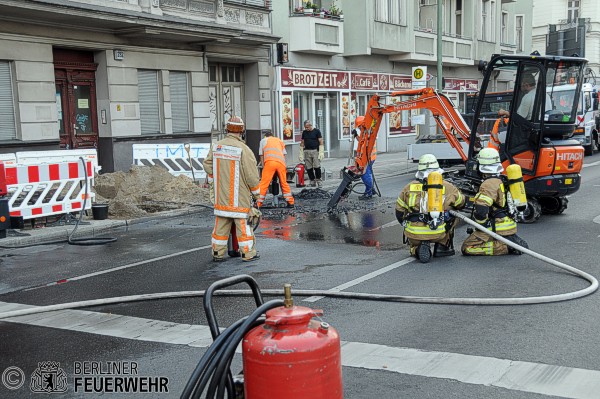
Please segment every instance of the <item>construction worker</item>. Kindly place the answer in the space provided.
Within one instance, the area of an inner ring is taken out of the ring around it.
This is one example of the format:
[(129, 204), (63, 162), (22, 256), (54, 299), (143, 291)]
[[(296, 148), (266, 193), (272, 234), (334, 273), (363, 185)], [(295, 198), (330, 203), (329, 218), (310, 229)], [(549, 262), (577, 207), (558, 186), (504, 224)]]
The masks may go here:
[(509, 120), (505, 117), (501, 117), (496, 120), (493, 126), (493, 128), (490, 135), (490, 139), (488, 143), (487, 147), (495, 149), (500, 153), (501, 142), (499, 136), (499, 132), (501, 124), (505, 131)]
[(215, 224), (212, 234), (213, 261), (220, 262), (225, 260), (224, 256), (227, 251), (227, 241), (234, 223), (236, 228), (236, 236), (243, 261), (252, 261), (260, 259), (255, 247), (255, 239), (252, 228), (248, 223), (247, 218), (252, 215), (252, 198), (258, 199), (260, 179), (258, 173), (256, 158), (250, 149), (244, 142), (242, 138), (245, 128), (242, 118), (233, 115), (226, 123), (227, 136), (213, 145), (203, 163), (204, 168), (214, 191), (214, 213), (216, 217)]
[(419, 158), (418, 169), (414, 180), (404, 187), (399, 196), (396, 203), (396, 218), (404, 227), (404, 235), (410, 246), (410, 254), (418, 259), (423, 263), (427, 263), (432, 258), (430, 243), (435, 243), (433, 257), (451, 256), (455, 254), (453, 243), (454, 230), (458, 220), (450, 216), (447, 210), (452, 209), (461, 209), (465, 204), (465, 199), (461, 192), (455, 186), (448, 182), (442, 181), (441, 187), (435, 187), (442, 190), (443, 200), (443, 216), (437, 220), (432, 219), (428, 209), (428, 190), (427, 183), (429, 174), (433, 172), (443, 173), (436, 158), (433, 154), (425, 154)]
[(276, 172), (282, 189), (284, 198), (290, 208), (294, 208), (294, 199), (289, 186), (286, 180), (286, 169), (285, 156), (286, 152), (285, 145), (282, 140), (276, 137), (269, 130), (259, 144), (259, 153), (261, 164), (263, 167), (260, 183), (260, 195), (256, 205), (260, 208), (265, 200), (269, 185), (270, 185), (274, 175)]
[[(498, 151), (492, 148), (483, 148), (478, 155), (478, 168), (484, 179), (474, 199), (474, 205), (473, 218), (477, 223), (519, 245), (528, 248), (527, 243), (516, 235), (517, 229), (517, 224), (508, 211), (506, 191), (501, 176), (503, 170)], [(467, 237), (461, 248), (463, 255), (502, 255), (510, 253), (519, 255), (522, 253), (481, 231), (476, 230)]]
[[(374, 143), (372, 148), (367, 149), (370, 151), (369, 160), (364, 172), (361, 176), (361, 180), (365, 186), (365, 192), (358, 198), (364, 200), (371, 199), (375, 193), (374, 188), (374, 182), (372, 170), (372, 167), (377, 157), (376, 143)], [(353, 129), (352, 133), (357, 143), (360, 137), (361, 131), (365, 134), (365, 128), (358, 129), (364, 124), (364, 116), (358, 116), (355, 121), (356, 129)]]

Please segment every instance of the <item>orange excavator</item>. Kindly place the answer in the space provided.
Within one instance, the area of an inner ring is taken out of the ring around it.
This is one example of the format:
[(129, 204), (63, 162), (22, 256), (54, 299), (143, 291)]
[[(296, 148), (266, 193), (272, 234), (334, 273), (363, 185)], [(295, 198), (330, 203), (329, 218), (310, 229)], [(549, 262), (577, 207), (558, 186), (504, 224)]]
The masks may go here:
[[(486, 92), (496, 91), (497, 82), (514, 82), (513, 100), (504, 115), (510, 115), (506, 133), (500, 146), (500, 153), (505, 168), (511, 164), (521, 165), (529, 204), (523, 216), (523, 222), (532, 223), (540, 217), (541, 213), (560, 214), (567, 208), (567, 195), (574, 193), (580, 187), (584, 150), (577, 140), (572, 140), (577, 121), (577, 99), (572, 105), (570, 111), (555, 106), (554, 91), (559, 92), (558, 86), (575, 85), (577, 98), (582, 85), (587, 60), (578, 57), (544, 56), (534, 53), (529, 56), (493, 55), (489, 62), (479, 62), (479, 68), (484, 76), (470, 127), (466, 123), (450, 99), (443, 94), (431, 88), (426, 88), (400, 91), (385, 95), (373, 95), (369, 100), (363, 122), (357, 128), (360, 132), (355, 164), (342, 169), (343, 180), (328, 204), (328, 209), (334, 209), (340, 200), (348, 196), (354, 183), (359, 180), (369, 162), (369, 158), (385, 114), (418, 109), (428, 109), (448, 142), (458, 153), (466, 167), (449, 173), (445, 177), (468, 195), (475, 195), (482, 180), (477, 169), (476, 155), (486, 145), (490, 132), (484, 128), (482, 110)], [(461, 142), (468, 143), (468, 152), (463, 149)]]

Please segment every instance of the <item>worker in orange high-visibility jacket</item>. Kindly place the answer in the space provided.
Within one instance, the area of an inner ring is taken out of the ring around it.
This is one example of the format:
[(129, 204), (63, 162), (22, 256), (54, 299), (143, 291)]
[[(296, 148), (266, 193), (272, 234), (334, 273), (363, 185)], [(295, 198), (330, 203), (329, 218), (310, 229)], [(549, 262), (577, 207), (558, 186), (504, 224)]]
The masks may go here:
[(294, 198), (291, 192), (289, 185), (286, 180), (285, 145), (282, 140), (276, 137), (269, 130), (261, 141), (259, 147), (259, 155), (263, 168), (260, 183), (260, 195), (257, 204), (260, 209), (266, 197), (267, 191), (276, 172), (282, 189), (284, 198), (290, 208), (294, 206)]
[(500, 125), (502, 124), (503, 128), (507, 126), (509, 120), (505, 117), (501, 117), (496, 120), (493, 126), (493, 128), (490, 135), (490, 139), (488, 143), (487, 148), (492, 148), (499, 152), (500, 152), (501, 142), (499, 136)]
[(242, 138), (245, 128), (243, 120), (239, 117), (233, 115), (227, 122), (227, 136), (213, 145), (203, 163), (204, 168), (208, 176), (208, 181), (214, 191), (214, 213), (216, 217), (212, 238), (213, 261), (219, 262), (225, 260), (224, 256), (227, 251), (227, 243), (233, 223), (236, 227), (236, 234), (241, 255), (243, 261), (256, 261), (259, 257), (255, 247), (255, 239), (252, 226), (250, 226), (247, 220), (252, 208), (252, 198), (257, 199), (259, 194), (259, 178), (256, 159), (252, 151), (244, 142)]

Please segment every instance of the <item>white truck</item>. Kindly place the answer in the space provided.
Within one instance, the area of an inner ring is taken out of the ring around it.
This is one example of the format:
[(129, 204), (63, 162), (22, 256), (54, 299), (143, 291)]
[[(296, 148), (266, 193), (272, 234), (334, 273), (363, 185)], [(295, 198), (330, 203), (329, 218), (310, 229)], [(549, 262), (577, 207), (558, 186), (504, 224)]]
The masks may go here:
[[(598, 88), (589, 83), (583, 83), (579, 99), (577, 111), (577, 125), (572, 139), (578, 140), (585, 150), (585, 155), (592, 155), (595, 149), (600, 150), (599, 134), (600, 128), (600, 113), (598, 110)], [(565, 85), (554, 88), (555, 92), (553, 98), (555, 99), (554, 108), (560, 110), (569, 108), (567, 105), (569, 101), (572, 103), (575, 85)]]

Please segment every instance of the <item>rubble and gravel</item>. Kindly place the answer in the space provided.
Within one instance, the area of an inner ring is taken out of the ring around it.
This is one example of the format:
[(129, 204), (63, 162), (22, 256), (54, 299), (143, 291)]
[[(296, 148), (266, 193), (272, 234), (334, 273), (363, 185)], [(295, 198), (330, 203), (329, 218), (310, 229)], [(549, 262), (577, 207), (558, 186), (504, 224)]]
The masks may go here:
[(158, 212), (196, 206), (212, 206), (209, 199), (209, 192), (208, 188), (197, 185), (188, 177), (184, 175), (176, 176), (171, 175), (167, 170), (159, 166), (139, 166), (135, 165), (127, 172), (121, 172), (107, 173), (96, 176), (93, 190), (96, 194), (96, 203), (109, 204), (109, 217), (116, 219), (126, 219), (142, 217)]

